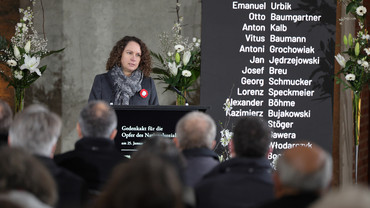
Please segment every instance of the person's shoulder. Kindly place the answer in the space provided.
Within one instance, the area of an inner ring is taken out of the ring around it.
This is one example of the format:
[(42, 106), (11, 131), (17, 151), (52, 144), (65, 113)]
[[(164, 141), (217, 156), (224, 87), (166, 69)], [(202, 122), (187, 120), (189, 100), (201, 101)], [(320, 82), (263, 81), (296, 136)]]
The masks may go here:
[(105, 79), (107, 77), (108, 73), (106, 72), (104, 73), (102, 73), (95, 75), (95, 79)]
[(74, 158), (76, 154), (76, 151), (74, 150), (69, 151), (64, 153), (56, 154), (53, 159), (54, 159), (55, 162), (59, 165), (59, 164), (65, 162), (63, 161), (69, 160)]
[(142, 82), (149, 82), (149, 83), (153, 82), (153, 78), (145, 76), (144, 75)]

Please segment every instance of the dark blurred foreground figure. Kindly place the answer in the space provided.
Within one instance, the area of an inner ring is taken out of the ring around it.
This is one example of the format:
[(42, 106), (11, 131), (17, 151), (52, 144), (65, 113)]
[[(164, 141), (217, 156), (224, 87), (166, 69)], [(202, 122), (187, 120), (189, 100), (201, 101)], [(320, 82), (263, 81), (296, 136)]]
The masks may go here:
[(150, 157), (145, 156), (132, 159), (129, 162), (118, 165), (114, 171), (112, 176), (104, 190), (98, 198), (93, 207), (96, 208), (164, 208), (183, 208), (182, 195), (182, 186), (175, 169), (165, 161), (154, 155)]
[(7, 145), (8, 141), (8, 132), (11, 124), (13, 120), (13, 114), (11, 109), (8, 103), (3, 100), (0, 99), (0, 146), (3, 145)]
[(185, 207), (190, 208), (195, 207), (195, 197), (193, 188), (186, 185), (185, 182), (184, 169), (185, 171), (185, 160), (183, 156), (173, 141), (169, 138), (158, 136), (153, 136), (155, 137), (148, 138), (142, 146), (138, 148), (138, 150), (133, 156), (134, 159), (141, 158), (147, 158), (155, 156), (160, 158), (174, 168), (181, 183), (183, 195), (182, 197)]
[(306, 146), (297, 146), (287, 150), (278, 158), (274, 175), (275, 191), (275, 197), (278, 198), (260, 207), (261, 208), (299, 207), (304, 208), (308, 206), (319, 198), (322, 194), (326, 192), (330, 184), (332, 175), (332, 160), (330, 155), (317, 145), (311, 143), (307, 143)]
[(212, 151), (215, 145), (216, 129), (216, 125), (212, 118), (208, 115), (202, 112), (195, 111), (187, 114), (179, 120), (176, 126), (176, 138), (174, 139), (178, 148), (180, 149), (186, 159), (185, 178), (185, 184), (193, 188), (203, 177), (207, 173), (214, 167), (219, 164), (218, 155)]
[(75, 149), (66, 153), (54, 156), (54, 159), (57, 164), (69, 170), (83, 178), (87, 183), (90, 194), (95, 195), (99, 193), (102, 187), (106, 182), (110, 176), (113, 169), (117, 164), (126, 160), (126, 159), (116, 148), (113, 139), (115, 138), (117, 131), (117, 117), (115, 111), (107, 104), (103, 101), (91, 101), (84, 107), (80, 113), (79, 120), (77, 124), (77, 132), (80, 138), (75, 144)]
[(201, 180), (195, 188), (198, 208), (248, 208), (273, 199), (273, 184), (270, 164), (266, 157), (268, 152), (271, 139), (271, 130), (262, 118), (254, 117), (246, 117), (240, 119), (236, 124), (233, 137), (231, 141), (231, 153), (233, 158), (222, 163), (217, 166)]
[(12, 191), (8, 191), (10, 192), (0, 194), (0, 207), (3, 208), (51, 208), (53, 207), (42, 202), (33, 195), (30, 193), (25, 191), (19, 190), (14, 190)]
[(6, 199), (0, 199), (0, 207), (3, 208), (25, 208), (20, 205), (18, 205), (18, 204)]
[(339, 189), (332, 190), (328, 193), (322, 196), (322, 198), (312, 204), (309, 208), (370, 208), (370, 192), (369, 188), (362, 185), (357, 185), (344, 186)]
[(60, 117), (43, 106), (34, 104), (28, 107), (16, 115), (9, 131), (9, 145), (13, 147), (18, 147), (30, 152), (37, 157), (38, 160), (44, 165), (45, 165), (52, 175), (57, 183), (58, 189), (59, 199), (56, 206), (58, 208), (70, 208), (81, 207), (87, 193), (87, 189), (84, 180), (75, 174), (61, 167), (57, 166), (53, 159), (57, 141), (60, 134), (62, 124)]
[(0, 148), (0, 195), (7, 194), (12, 191), (16, 190), (20, 190), (28, 192), (34, 196), (43, 203), (44, 203), (50, 206), (54, 206), (56, 202), (58, 197), (57, 188), (54, 180), (48, 169), (29, 153), (21, 149), (15, 148), (11, 148), (5, 146)]

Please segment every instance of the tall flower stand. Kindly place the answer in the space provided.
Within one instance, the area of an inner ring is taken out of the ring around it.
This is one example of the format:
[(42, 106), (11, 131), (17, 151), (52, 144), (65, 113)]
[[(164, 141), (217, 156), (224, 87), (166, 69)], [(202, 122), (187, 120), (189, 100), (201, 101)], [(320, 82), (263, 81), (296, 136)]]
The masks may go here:
[(22, 111), (24, 107), (25, 88), (17, 87), (15, 87), (14, 90), (14, 95), (15, 103), (14, 101), (15, 107), (15, 114)]
[(353, 91), (353, 110), (354, 130), (354, 134), (355, 154), (355, 182), (357, 185), (358, 177), (358, 164), (359, 144), (360, 128), (361, 108), (361, 91)]

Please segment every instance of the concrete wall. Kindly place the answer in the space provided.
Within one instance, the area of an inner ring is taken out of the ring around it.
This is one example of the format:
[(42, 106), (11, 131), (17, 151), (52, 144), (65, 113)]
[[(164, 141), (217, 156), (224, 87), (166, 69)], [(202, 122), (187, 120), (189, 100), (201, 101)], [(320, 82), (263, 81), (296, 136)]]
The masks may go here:
[[(48, 49), (54, 50), (66, 47), (64, 52), (59, 54), (48, 57), (42, 60), (42, 64), (47, 64), (48, 68), (42, 77), (27, 91), (26, 104), (35, 103), (43, 103), (63, 118), (63, 129), (58, 151), (63, 152), (74, 148), (74, 143), (77, 139), (75, 127), (80, 109), (86, 104), (95, 74), (105, 73), (105, 65), (110, 51), (116, 42), (125, 35), (135, 35), (144, 41), (150, 49), (156, 52), (160, 50), (160, 44), (158, 36), (164, 31), (170, 31), (176, 19), (175, 6), (176, 0), (156, 0), (152, 1), (144, 0), (52, 0), (43, 0), (44, 12), (44, 29), (49, 42)], [(184, 35), (190, 37), (200, 37), (201, 0), (182, 0), (181, 5), (180, 15), (184, 17)], [(175, 99), (175, 94), (169, 93), (162, 94), (163, 86), (157, 83), (157, 88), (160, 105), (170, 105)], [(42, 33), (42, 13), (40, 0), (35, 7), (35, 25), (38, 31)], [(27, 5), (29, 0), (21, 0), (22, 5)]]

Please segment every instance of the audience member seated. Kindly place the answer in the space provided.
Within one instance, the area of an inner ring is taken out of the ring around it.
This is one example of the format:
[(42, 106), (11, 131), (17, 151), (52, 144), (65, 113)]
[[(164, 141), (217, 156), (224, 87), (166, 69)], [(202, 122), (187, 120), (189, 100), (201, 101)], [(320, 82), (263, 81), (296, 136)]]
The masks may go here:
[(183, 156), (173, 141), (169, 138), (158, 136), (153, 137), (149, 138), (145, 141), (143, 145), (138, 148), (138, 151), (133, 154), (133, 159), (141, 158), (145, 158), (155, 156), (157, 156), (175, 168), (177, 174), (180, 179), (181, 184), (183, 188), (183, 199), (185, 206), (189, 208), (191, 207), (195, 207), (195, 197), (193, 188), (185, 185), (184, 172), (185, 164), (185, 160)]
[(211, 150), (215, 147), (216, 127), (215, 123), (211, 117), (204, 113), (195, 111), (187, 114), (182, 118), (178, 122), (176, 126), (176, 137), (174, 140), (177, 146), (182, 152), (186, 159), (185, 180), (185, 184), (192, 187), (199, 182), (201, 178), (213, 168), (219, 164), (218, 155)]
[(1, 193), (0, 196), (0, 207), (3, 208), (52, 208), (52, 207), (40, 201), (40, 200), (30, 193), (25, 191), (19, 190), (14, 190), (7, 193)]
[(7, 145), (8, 143), (8, 134), (9, 128), (13, 120), (13, 113), (8, 103), (3, 100), (0, 99), (0, 146), (3, 145)]
[(142, 146), (140, 146), (137, 150), (132, 156), (132, 158), (147, 157), (154, 155), (159, 157), (173, 166), (178, 174), (181, 181), (183, 182), (184, 180), (184, 176), (185, 160), (183, 156), (173, 141), (169, 138), (158, 136), (153, 136), (151, 137), (146, 139)]
[(59, 137), (62, 124), (59, 116), (40, 105), (31, 105), (16, 115), (9, 131), (9, 145), (13, 147), (20, 147), (32, 153), (46, 166), (53, 176), (57, 183), (59, 198), (56, 208), (64, 207), (73, 208), (82, 206), (84, 197), (87, 193), (86, 185), (83, 179), (69, 171), (56, 165), (52, 158), (53, 157), (58, 137)]
[(91, 101), (84, 107), (80, 113), (79, 120), (77, 124), (77, 132), (80, 138), (75, 144), (75, 149), (66, 153), (54, 156), (54, 159), (58, 165), (68, 169), (83, 178), (84, 178), (87, 183), (90, 193), (99, 193), (99, 192), (110, 176), (113, 169), (118, 163), (122, 162), (127, 159), (116, 149), (113, 139), (115, 138), (117, 131), (117, 117), (114, 110), (103, 101)]
[(311, 146), (297, 146), (287, 150), (278, 159), (276, 163), (276, 171), (274, 172), (275, 194), (276, 199), (260, 207), (261, 208), (300, 207), (302, 208), (307, 207), (313, 202), (319, 198), (321, 194), (327, 190), (331, 181), (332, 171), (332, 163), (331, 156), (318, 146), (314, 144)]
[(150, 156), (148, 155), (132, 159), (128, 162), (120, 164), (116, 167), (111, 178), (108, 182), (107, 185), (94, 204), (93, 208), (166, 208), (183, 208), (182, 195), (182, 186), (175, 169), (167, 162), (155, 155)]
[(50, 206), (54, 206), (57, 200), (58, 194), (56, 185), (54, 180), (52, 176), (46, 167), (38, 160), (29, 153), (24, 150), (16, 148), (11, 148), (6, 146), (0, 147), (0, 194), (5, 194), (10, 191), (17, 190), (22, 190), (27, 192), (38, 198), (41, 202), (46, 204)]
[(332, 190), (323, 196), (318, 200), (312, 204), (309, 208), (370, 208), (370, 192), (369, 188), (362, 185), (355, 184), (357, 185), (344, 186), (339, 189)]
[(232, 158), (219, 164), (198, 183), (195, 188), (198, 208), (247, 208), (273, 199), (273, 184), (271, 171), (271, 167), (267, 159), (267, 155), (271, 138), (271, 130), (262, 118), (254, 117), (245, 117), (238, 120), (233, 131), (233, 136), (231, 142), (231, 154)]

